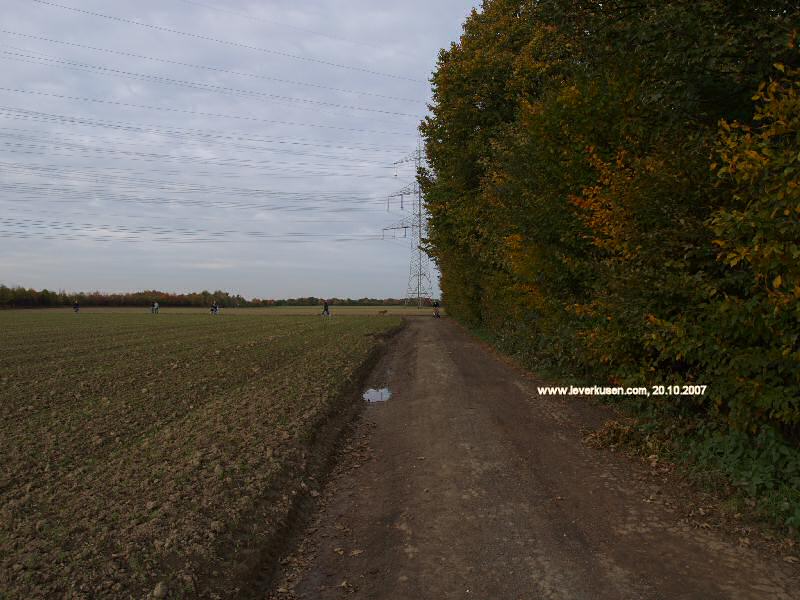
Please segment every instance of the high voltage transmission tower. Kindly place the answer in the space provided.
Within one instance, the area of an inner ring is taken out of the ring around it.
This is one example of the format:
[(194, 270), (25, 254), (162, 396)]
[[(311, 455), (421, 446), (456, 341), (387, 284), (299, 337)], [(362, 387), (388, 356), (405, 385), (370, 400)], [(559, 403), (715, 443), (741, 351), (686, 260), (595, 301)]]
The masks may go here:
[[(410, 218), (397, 225), (384, 228), (384, 236), (386, 231), (392, 231), (403, 230), (405, 236), (411, 231), (411, 246), (409, 276), (406, 297), (406, 304), (416, 304), (418, 308), (422, 307), (426, 300), (432, 299), (432, 288), (429, 259), (423, 248), (423, 243), (427, 230), (427, 218), (422, 199), (422, 192), (419, 183), (415, 178), (415, 182), (387, 199), (387, 210), (390, 198), (400, 198), (401, 208), (405, 209), (405, 197), (410, 196), (412, 211)], [(415, 174), (419, 172), (423, 162), (421, 143), (414, 155), (405, 158), (395, 164), (413, 161), (415, 166)]]

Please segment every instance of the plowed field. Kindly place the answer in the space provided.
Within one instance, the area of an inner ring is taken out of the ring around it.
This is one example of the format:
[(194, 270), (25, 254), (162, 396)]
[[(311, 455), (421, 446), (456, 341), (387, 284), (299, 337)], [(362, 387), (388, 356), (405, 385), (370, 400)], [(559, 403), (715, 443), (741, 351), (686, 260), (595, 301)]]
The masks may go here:
[(0, 362), (0, 598), (235, 597), (239, 585), (275, 543), (298, 495), (315, 494), (316, 482), (310, 474), (315, 442), (327, 424), (359, 402), (357, 381), (387, 332), (400, 324), (399, 317), (370, 315), (324, 319), (318, 316), (272, 316), (244, 311), (212, 318), (206, 311), (151, 315), (143, 311), (113, 312), (1, 311), (2, 355)]

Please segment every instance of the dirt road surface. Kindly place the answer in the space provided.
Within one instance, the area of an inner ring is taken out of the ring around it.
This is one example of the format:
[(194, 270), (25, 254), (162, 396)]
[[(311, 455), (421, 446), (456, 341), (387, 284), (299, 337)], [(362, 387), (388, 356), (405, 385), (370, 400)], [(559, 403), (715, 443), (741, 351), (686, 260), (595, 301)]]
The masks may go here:
[(348, 456), (325, 490), (321, 509), (279, 583), (274, 598), (424, 600), (465, 599), (495, 600), (562, 599), (800, 599), (800, 570), (777, 556), (738, 544), (735, 537), (685, 521), (678, 498), (657, 479), (643, 475), (647, 466), (609, 451), (587, 448), (581, 441), (586, 427), (597, 427), (609, 413), (580, 399), (538, 396), (535, 381), (501, 360), (450, 320), (412, 319), (372, 375), (372, 386), (391, 388), (391, 399), (368, 407), (351, 443)]

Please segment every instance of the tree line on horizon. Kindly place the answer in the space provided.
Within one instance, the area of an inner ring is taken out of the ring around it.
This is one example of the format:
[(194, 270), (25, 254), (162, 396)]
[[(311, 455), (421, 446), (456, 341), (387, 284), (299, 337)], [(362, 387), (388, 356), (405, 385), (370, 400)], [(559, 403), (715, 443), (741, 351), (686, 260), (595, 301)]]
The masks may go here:
[(466, 20), (460, 41), (441, 51), (434, 75), (431, 114), (420, 124), (429, 166), (418, 173), (430, 216), (427, 250), (440, 268), (443, 294), (450, 315), (490, 334), (500, 346), (538, 367), (581, 379), (635, 385), (703, 384), (709, 387), (705, 396), (649, 399), (667, 412), (700, 416), (710, 427), (751, 436), (769, 430), (797, 443), (800, 438), (800, 68), (797, 45), (800, 9), (796, 1), (751, 2), (740, 0), (650, 0), (597, 2), (581, 0), (488, 0)]
[(154, 302), (158, 302), (160, 307), (209, 307), (214, 302), (222, 308), (246, 307), (315, 306), (322, 304), (326, 300), (333, 305), (356, 306), (397, 306), (405, 304), (405, 299), (383, 298), (319, 298), (314, 296), (283, 299), (265, 299), (257, 298), (247, 299), (240, 295), (218, 290), (213, 292), (206, 291), (182, 294), (151, 290), (126, 293), (83, 292), (75, 293), (63, 291), (37, 290), (19, 286), (11, 287), (0, 284), (0, 308), (41, 308), (70, 306), (77, 302), (82, 306), (105, 307), (149, 307)]

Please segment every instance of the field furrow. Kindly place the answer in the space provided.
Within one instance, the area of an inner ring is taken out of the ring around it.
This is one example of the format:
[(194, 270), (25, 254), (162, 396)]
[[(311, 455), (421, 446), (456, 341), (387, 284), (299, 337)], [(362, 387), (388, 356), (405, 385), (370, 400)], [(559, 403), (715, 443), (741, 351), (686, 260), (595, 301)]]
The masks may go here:
[(162, 580), (175, 595), (210, 596), (213, 589), (229, 586), (225, 575), (239, 569), (244, 556), (258, 555), (272, 540), (298, 494), (309, 488), (304, 479), (317, 433), (344, 405), (359, 401), (357, 394), (342, 398), (380, 342), (380, 336), (401, 323), (397, 317), (353, 316), (331, 319), (310, 316), (272, 317), (252, 312), (214, 318), (204, 312), (154, 315), (110, 311), (88, 315), (46, 311), (0, 313), (7, 348), (14, 349), (0, 371), (0, 587), (11, 598), (64, 597), (69, 598), (144, 597)]

